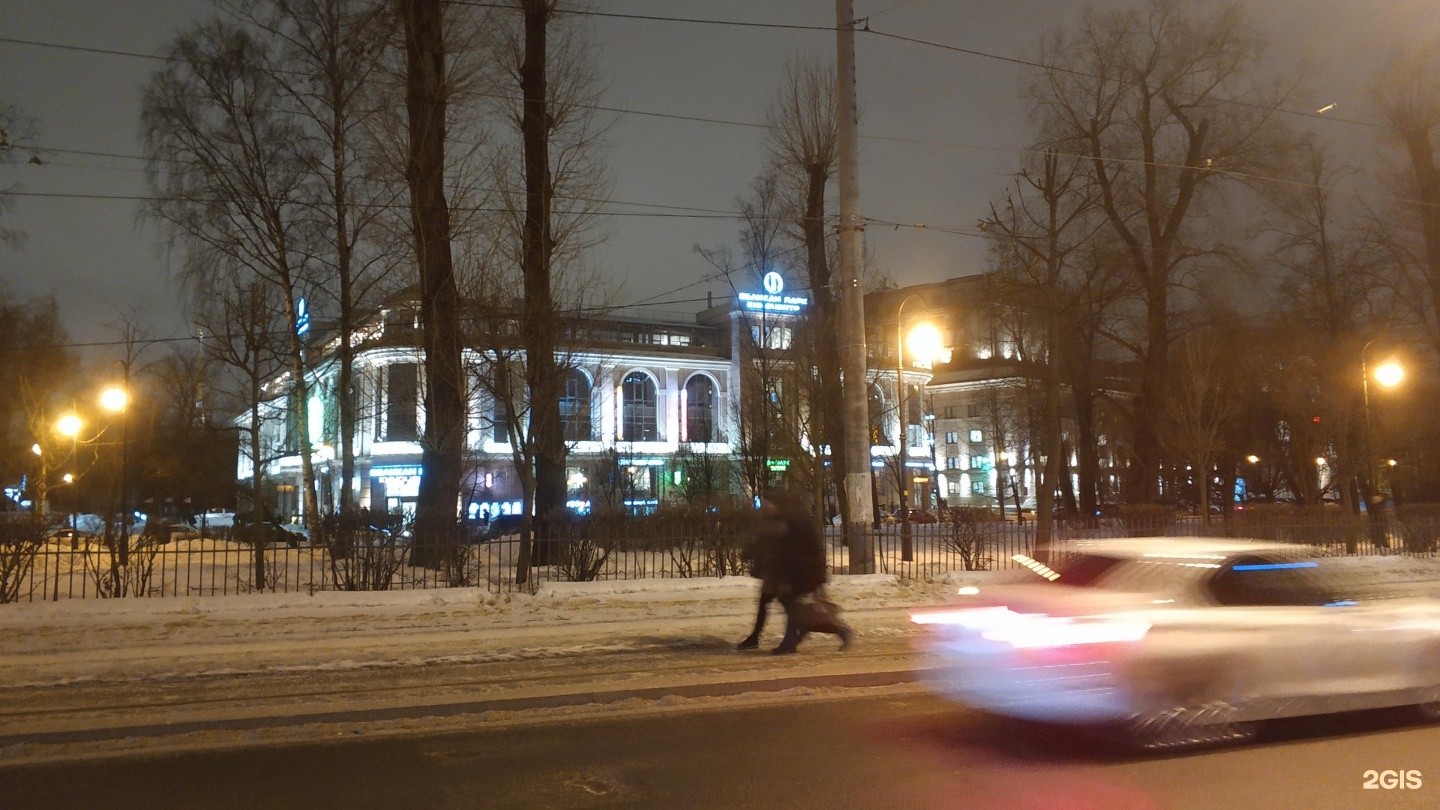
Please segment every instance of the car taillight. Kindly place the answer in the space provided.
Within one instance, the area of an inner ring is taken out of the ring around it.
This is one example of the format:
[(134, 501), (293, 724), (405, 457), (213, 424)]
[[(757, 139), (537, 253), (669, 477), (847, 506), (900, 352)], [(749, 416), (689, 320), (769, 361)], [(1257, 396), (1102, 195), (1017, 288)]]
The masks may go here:
[(1033, 616), (1020, 621), (985, 629), (980, 635), (987, 640), (1006, 642), (1017, 648), (1042, 648), (1138, 641), (1149, 632), (1151, 625), (1145, 622), (1122, 618), (1084, 618)]

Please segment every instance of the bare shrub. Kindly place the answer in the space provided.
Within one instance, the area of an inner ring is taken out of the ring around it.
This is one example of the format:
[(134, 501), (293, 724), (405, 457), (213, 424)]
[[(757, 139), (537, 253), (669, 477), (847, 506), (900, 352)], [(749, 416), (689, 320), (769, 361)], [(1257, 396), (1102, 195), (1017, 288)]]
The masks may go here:
[(0, 522), (0, 604), (16, 602), (24, 592), (33, 571), (36, 557), (45, 542), (44, 523), (36, 516), (25, 515), (17, 518), (6, 515)]
[(372, 525), (362, 517), (345, 515), (328, 518), (322, 522), (319, 542), (325, 549), (326, 566), (333, 588), (343, 591), (386, 591), (393, 586), (396, 576), (408, 563), (410, 548), (404, 541), (404, 531)]
[(164, 545), (170, 543), (168, 534), (149, 533), (130, 537), (108, 528), (100, 544), (83, 546), (83, 567), (94, 586), (97, 596), (105, 598), (143, 597), (150, 595), (157, 560)]
[(955, 507), (947, 510), (947, 520), (941, 527), (941, 538), (945, 548), (960, 559), (963, 571), (987, 570), (995, 563), (994, 547), (988, 540), (990, 524), (995, 524), (995, 517), (988, 509), (972, 507)]

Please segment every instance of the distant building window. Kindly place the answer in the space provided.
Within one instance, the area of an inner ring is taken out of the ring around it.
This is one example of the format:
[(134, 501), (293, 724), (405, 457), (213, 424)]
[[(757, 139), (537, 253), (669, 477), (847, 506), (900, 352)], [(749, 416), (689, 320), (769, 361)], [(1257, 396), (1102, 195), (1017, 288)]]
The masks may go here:
[(622, 432), (621, 439), (625, 441), (658, 441), (658, 396), (655, 383), (650, 376), (642, 372), (635, 371), (626, 376), (622, 384)]
[(872, 446), (884, 444), (883, 415), (885, 406), (883, 398), (883, 393), (878, 385), (872, 383), (869, 387), (867, 399), (867, 404), (870, 438), (870, 442)]
[(971, 481), (971, 494), (977, 496), (983, 496), (987, 495), (989, 491), (988, 482), (982, 478), (976, 478)]
[(973, 443), (978, 443), (983, 441), (983, 431), (977, 429), (969, 431), (969, 440)]
[(716, 442), (714, 419), (716, 408), (716, 388), (714, 382), (707, 376), (698, 373), (685, 384), (686, 407), (685, 411), (686, 427), (685, 440), (689, 442)]
[(949, 419), (957, 418), (957, 407), (952, 405), (953, 406), (945, 406), (944, 411), (944, 418)]
[(411, 363), (389, 364), (386, 371), (385, 431), (384, 438), (389, 441), (414, 441), (418, 439), (418, 365)]
[(958, 442), (958, 432), (950, 431), (945, 433), (945, 442), (948, 444), (954, 444)]
[(923, 424), (923, 399), (921, 387), (917, 385), (907, 386), (906, 397), (907, 425), (918, 425)]
[(982, 405), (978, 403), (972, 403), (968, 405), (967, 413), (969, 417), (980, 417), (982, 414)]
[(565, 441), (589, 441), (593, 438), (591, 406), (592, 385), (588, 377), (578, 369), (569, 369), (566, 375), (563, 392), (559, 405), (564, 437)]
[(762, 327), (757, 325), (751, 327), (751, 335), (752, 341), (756, 346), (768, 349), (787, 350), (791, 347), (793, 339), (793, 331), (790, 327), (770, 326)]

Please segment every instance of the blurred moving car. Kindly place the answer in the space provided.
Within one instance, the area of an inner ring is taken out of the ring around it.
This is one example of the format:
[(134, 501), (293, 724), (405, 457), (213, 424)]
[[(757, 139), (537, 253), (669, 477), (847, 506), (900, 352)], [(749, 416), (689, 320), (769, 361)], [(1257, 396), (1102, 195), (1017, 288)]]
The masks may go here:
[(1365, 601), (1346, 596), (1346, 585), (1326, 560), (1306, 558), (1293, 546), (1220, 539), (1140, 538), (1075, 543), (1045, 562), (1016, 554), (1029, 581), (963, 589), (955, 605), (913, 613), (912, 620), (924, 630), (915, 644), (945, 665), (931, 674), (931, 687), (944, 696), (998, 714), (1039, 721), (1100, 725), (1119, 730), (1141, 748), (1160, 749), (1249, 739), (1261, 720), (1412, 704), (1432, 718), (1440, 718), (1440, 601), (1405, 596)]

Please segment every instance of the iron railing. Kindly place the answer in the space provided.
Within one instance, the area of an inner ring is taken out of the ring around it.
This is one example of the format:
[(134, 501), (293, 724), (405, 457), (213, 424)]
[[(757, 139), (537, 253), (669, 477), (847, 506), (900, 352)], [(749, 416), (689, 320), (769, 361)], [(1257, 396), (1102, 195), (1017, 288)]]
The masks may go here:
[[(340, 590), (398, 590), (474, 586), (496, 592), (532, 591), (546, 582), (730, 576), (747, 573), (741, 553), (750, 536), (738, 524), (669, 524), (637, 520), (624, 526), (536, 543), (527, 580), (518, 583), (520, 544), (517, 536), (455, 544), (424, 567), (413, 565), (415, 552), (404, 535), (379, 531), (361, 532), (344, 543), (242, 542), (222, 535), (160, 542), (135, 537), (123, 551), (100, 537), (85, 543), (0, 539), (0, 601), (41, 601), (103, 597), (216, 596), (265, 592), (309, 593)], [(1206, 524), (1197, 518), (1155, 520), (1125, 519), (1056, 522), (1051, 540), (1058, 548), (1085, 539), (1156, 536), (1218, 536), (1310, 545), (1323, 554), (1434, 556), (1440, 541), (1440, 519), (1345, 519), (1332, 511), (1322, 516), (1297, 510), (1284, 521), (1233, 514)], [(1035, 522), (987, 519), (910, 525), (909, 556), (899, 526), (873, 528), (874, 572), (910, 578), (932, 578), (951, 572), (1014, 568), (1016, 555), (1036, 553)], [(860, 573), (866, 566), (852, 566), (843, 534), (833, 527), (824, 533), (830, 570), (837, 575)]]

